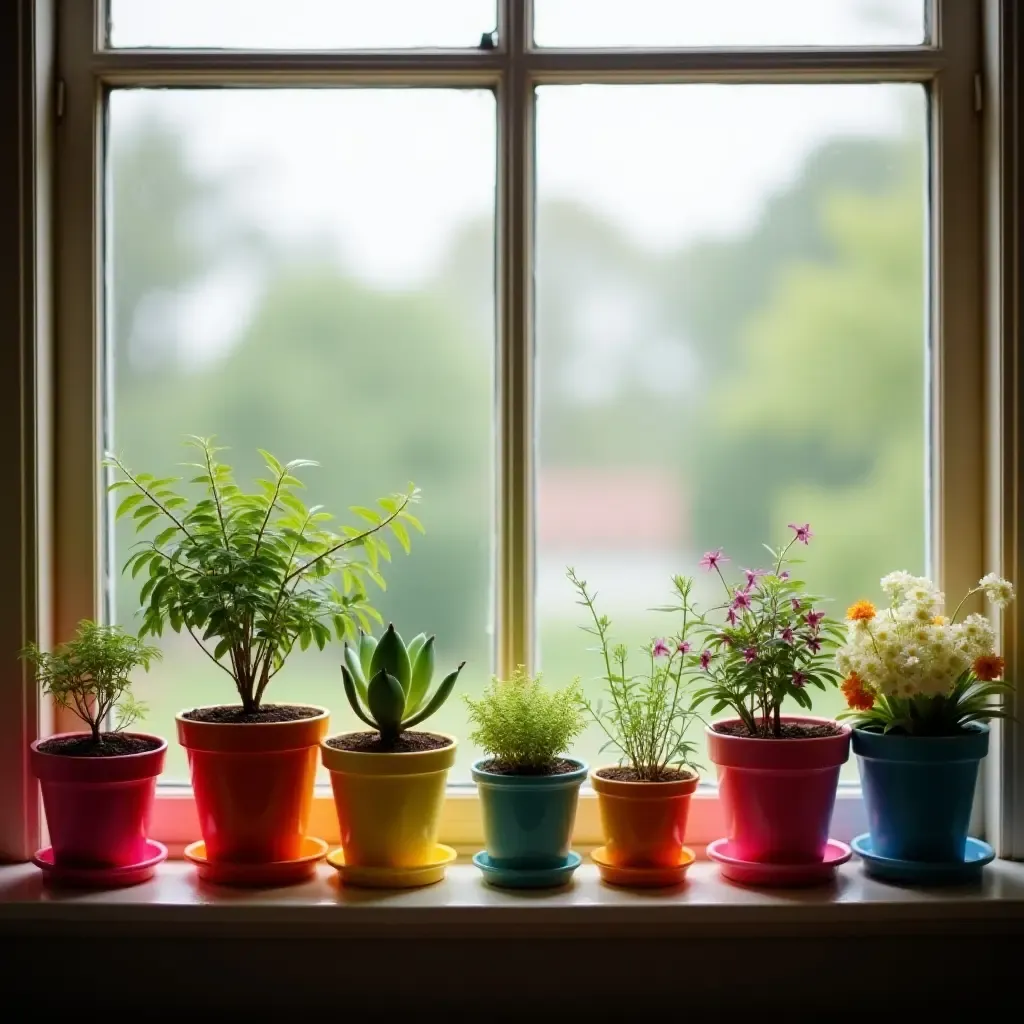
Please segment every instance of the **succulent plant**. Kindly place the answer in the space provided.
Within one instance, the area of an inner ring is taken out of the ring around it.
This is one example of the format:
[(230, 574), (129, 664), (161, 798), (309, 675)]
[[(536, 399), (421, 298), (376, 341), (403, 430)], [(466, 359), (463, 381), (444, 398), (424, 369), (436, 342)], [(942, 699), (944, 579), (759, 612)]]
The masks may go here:
[(445, 677), (431, 696), (430, 691), (435, 666), (434, 643), (435, 637), (420, 633), (407, 645), (390, 623), (379, 641), (360, 629), (358, 647), (345, 644), (342, 672), (346, 696), (355, 714), (371, 728), (378, 730), (385, 745), (393, 744), (401, 733), (426, 720), (442, 706), (451, 693), (465, 661)]

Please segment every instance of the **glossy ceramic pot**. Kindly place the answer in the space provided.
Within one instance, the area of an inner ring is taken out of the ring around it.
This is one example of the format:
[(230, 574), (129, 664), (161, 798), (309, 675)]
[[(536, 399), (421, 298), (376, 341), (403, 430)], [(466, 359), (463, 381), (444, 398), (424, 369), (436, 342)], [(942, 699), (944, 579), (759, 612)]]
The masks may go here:
[[(158, 741), (159, 746), (146, 752), (108, 757), (77, 757), (45, 752), (39, 749), (45, 740), (34, 741), (30, 748), (31, 768), (40, 785), (55, 865), (115, 869), (137, 864), (147, 856), (147, 835), (157, 779), (163, 768), (168, 743), (159, 737), (141, 733), (128, 733), (132, 736)], [(52, 739), (87, 735), (83, 733), (66, 733)]]
[(483, 767), (489, 759), (477, 760), (472, 767), (472, 776), (477, 785), (480, 797), (486, 850), (491, 863), (497, 868), (528, 869), (552, 868), (563, 864), (569, 852), (580, 787), (587, 775), (586, 763), (569, 758), (577, 767), (573, 771), (555, 775), (512, 775), (489, 772)]
[(873, 851), (878, 855), (899, 860), (949, 863), (963, 861), (980, 762), (988, 752), (989, 727), (982, 723), (970, 723), (964, 735), (945, 737), (919, 737), (854, 729), (853, 749), (858, 758)]
[(319, 743), (328, 729), (329, 711), (319, 707), (317, 716), (283, 722), (255, 723), (216, 723), (189, 720), (180, 713), (176, 716), (178, 739), (187, 752), (202, 838), (208, 860), (247, 863), (264, 863), (294, 860), (301, 855), (312, 801)]

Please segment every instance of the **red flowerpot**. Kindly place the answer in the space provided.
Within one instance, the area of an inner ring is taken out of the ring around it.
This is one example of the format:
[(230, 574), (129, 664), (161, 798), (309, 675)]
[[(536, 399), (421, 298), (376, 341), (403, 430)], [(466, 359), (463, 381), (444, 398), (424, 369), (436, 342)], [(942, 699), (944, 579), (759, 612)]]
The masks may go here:
[[(716, 725), (737, 723), (739, 719), (727, 719), (706, 729), (709, 757), (717, 765), (720, 797), (724, 808), (733, 855), (742, 860), (783, 863), (819, 862), (824, 857), (841, 767), (850, 755), (850, 727), (841, 725), (839, 735), (822, 737), (767, 739), (733, 736), (715, 731)], [(827, 719), (799, 716), (785, 716), (784, 723), (832, 724)]]
[(176, 717), (178, 740), (187, 751), (201, 834), (209, 860), (248, 863), (267, 863), (294, 860), (301, 855), (311, 804), (321, 741), (327, 731), (329, 712), (322, 708), (315, 717), (268, 723), (219, 723), (188, 720), (180, 712)]
[[(82, 757), (43, 752), (39, 748), (47, 740), (37, 740), (30, 745), (31, 770), (40, 783), (55, 865), (87, 867), (123, 867), (138, 863), (147, 856), (146, 842), (157, 778), (162, 772), (167, 743), (164, 739), (142, 733), (125, 734), (160, 742), (155, 749), (140, 753), (106, 757)], [(53, 739), (84, 735), (80, 733), (66, 733)]]

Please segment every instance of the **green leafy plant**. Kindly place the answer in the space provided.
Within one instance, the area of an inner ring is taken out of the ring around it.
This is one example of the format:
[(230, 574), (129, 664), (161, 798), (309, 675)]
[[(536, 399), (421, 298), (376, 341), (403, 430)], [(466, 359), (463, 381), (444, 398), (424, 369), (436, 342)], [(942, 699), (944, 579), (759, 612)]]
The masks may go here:
[(654, 640), (642, 649), (648, 666), (643, 674), (628, 672), (628, 651), (624, 644), (611, 644), (611, 619), (597, 613), (595, 597), (570, 566), (566, 575), (579, 595), (576, 603), (589, 610), (593, 625), (580, 627), (598, 639), (605, 669), (604, 677), (610, 702), (606, 705), (583, 698), (584, 707), (608, 738), (604, 748), (613, 747), (640, 781), (655, 782), (666, 778), (672, 767), (696, 769), (691, 759), (696, 747), (684, 738), (695, 717), (686, 694), (690, 679), (696, 670), (689, 638), (701, 622), (688, 612), (689, 581), (677, 576), (676, 583), (683, 588), (682, 624), (677, 636)]
[(423, 722), (437, 711), (449, 697), (465, 662), (445, 677), (431, 696), (430, 690), (435, 666), (434, 643), (435, 637), (420, 633), (407, 645), (390, 623), (379, 641), (364, 631), (360, 631), (357, 648), (345, 643), (342, 673), (346, 696), (355, 714), (365, 723), (379, 732), (383, 747), (394, 746), (400, 734)]
[[(744, 570), (744, 583), (729, 585), (720, 566), (728, 560), (720, 550), (706, 553), (700, 563), (708, 572), (716, 571), (726, 592), (726, 600), (708, 612), (724, 612), (724, 623), (710, 622), (704, 614), (699, 617), (704, 646), (699, 665), (709, 681), (694, 692), (694, 707), (712, 701), (712, 716), (729, 707), (741, 719), (750, 737), (782, 738), (782, 703), (789, 697), (807, 711), (812, 707), (809, 685), (821, 690), (837, 685), (840, 677), (832, 662), (832, 653), (844, 637), (840, 625), (816, 606), (824, 599), (804, 593), (805, 583), (792, 577), (786, 566), (799, 564), (788, 554), (796, 542), (807, 544), (813, 535), (809, 525), (790, 524), (795, 536), (778, 551), (765, 544), (772, 559), (771, 570)], [(679, 588), (681, 603), (664, 610), (678, 612), (682, 606), (697, 616), (685, 593)]]
[(838, 717), (851, 719), (857, 728), (919, 736), (957, 736), (971, 723), (1010, 717), (1006, 708), (992, 702), (1013, 687), (1002, 679), (1004, 661), (996, 652), (996, 633), (987, 617), (976, 612), (959, 621), (958, 617), (969, 597), (983, 592), (994, 607), (1003, 608), (1015, 598), (1012, 583), (991, 573), (970, 588), (950, 618), (945, 615), (945, 597), (928, 578), (899, 571), (882, 578), (881, 585), (891, 604), (879, 613), (871, 601), (859, 600), (847, 609), (848, 639), (836, 655), (837, 665), (846, 676), (841, 688), (849, 709)]
[(531, 678), (524, 666), (518, 666), (509, 680), (502, 681), (494, 677), (479, 699), (464, 696), (471, 722), (476, 728), (469, 738), (498, 763), (532, 771), (541, 771), (555, 762), (560, 754), (566, 752), (572, 740), (584, 730), (586, 723), (581, 689), (578, 680), (559, 690), (548, 691), (543, 688), (539, 678)]
[(48, 652), (33, 644), (27, 645), (19, 655), (33, 665), (43, 692), (53, 698), (59, 706), (67, 708), (87, 725), (96, 744), (102, 743), (104, 721), (112, 711), (117, 717), (112, 732), (121, 732), (145, 715), (146, 707), (132, 696), (130, 675), (137, 668), (148, 670), (151, 662), (162, 657), (159, 649), (144, 644), (115, 625), (107, 626), (82, 619), (78, 626), (75, 637)]
[(332, 635), (355, 638), (357, 626), (369, 631), (371, 620), (383, 621), (366, 597), (367, 580), (385, 589), (379, 564), (392, 558), (382, 534), (388, 530), (407, 553), (411, 545), (407, 526), (423, 531), (408, 507), (419, 498), (415, 488), (378, 500), (379, 511), (356, 505), (350, 511), (368, 525), (342, 525), (337, 533), (327, 527), (333, 517), (319, 506), (306, 507), (295, 492), (304, 486), (296, 473), (317, 464), (303, 459), (283, 464), (268, 452), (259, 450), (269, 473), (248, 493), (236, 484), (231, 467), (217, 460), (218, 449), (210, 439), (191, 437), (186, 443), (199, 454), (199, 461), (185, 464), (199, 471), (189, 482), (200, 489), (191, 498), (178, 491), (179, 478), (132, 472), (115, 456), (106, 461), (124, 477), (111, 484), (110, 491), (126, 488), (132, 492), (117, 507), (116, 518), (131, 516), (138, 534), (158, 526), (155, 536), (139, 544), (123, 568), (134, 576), (146, 575), (140, 596), (144, 612), (139, 636), (160, 636), (166, 623), (177, 634), (184, 629), (207, 656), (232, 678), (245, 713), (258, 712), (267, 686), (284, 665), (296, 642), (302, 650), (314, 643), (322, 650)]

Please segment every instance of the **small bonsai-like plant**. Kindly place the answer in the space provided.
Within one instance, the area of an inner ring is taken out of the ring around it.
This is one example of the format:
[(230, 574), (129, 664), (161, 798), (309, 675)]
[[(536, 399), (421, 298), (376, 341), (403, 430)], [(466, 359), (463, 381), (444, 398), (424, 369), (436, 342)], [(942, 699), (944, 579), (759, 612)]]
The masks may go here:
[[(787, 545), (777, 551), (765, 545), (773, 560), (770, 570), (744, 569), (744, 582), (730, 586), (720, 568), (728, 560), (719, 549), (705, 554), (700, 564), (706, 571), (717, 573), (725, 590), (726, 600), (708, 612), (724, 613), (724, 623), (708, 621), (705, 615), (699, 616), (704, 648), (700, 655), (700, 667), (709, 681), (694, 692), (694, 707), (712, 701), (712, 716), (729, 707), (739, 718), (746, 736), (762, 738), (784, 738), (782, 706), (787, 697), (808, 711), (813, 704), (807, 687), (822, 689), (837, 685), (840, 677), (833, 666), (832, 653), (844, 637), (840, 625), (818, 608), (821, 598), (804, 593), (804, 583), (791, 577), (788, 566), (798, 563), (788, 554), (797, 542), (808, 544), (813, 535), (809, 525), (790, 524), (795, 533)], [(688, 609), (692, 616), (698, 615), (689, 602), (690, 582), (677, 577), (676, 588), (681, 603), (666, 610)]]
[(944, 596), (929, 579), (895, 571), (880, 581), (891, 604), (879, 614), (871, 601), (859, 600), (848, 609), (848, 640), (836, 655), (837, 665), (846, 677), (841, 687), (850, 709), (840, 715), (859, 728), (917, 736), (955, 736), (963, 733), (969, 723), (1008, 717), (1008, 711), (991, 700), (1011, 687), (1002, 678), (1004, 661), (995, 651), (995, 632), (986, 616), (975, 613), (958, 622), (959, 615), (969, 597), (983, 592), (994, 607), (1002, 608), (1014, 599), (1013, 584), (991, 573), (970, 589), (950, 618), (944, 615)]
[(603, 660), (610, 704), (594, 703), (584, 696), (582, 705), (608, 738), (603, 749), (611, 747), (620, 752), (623, 781), (659, 782), (674, 779), (678, 773), (696, 769), (691, 759), (696, 747), (684, 738), (695, 717), (687, 697), (686, 690), (697, 665), (690, 638), (701, 622), (690, 614), (688, 603), (690, 580), (685, 582), (682, 622), (679, 633), (669, 638), (657, 638), (643, 648), (646, 664), (645, 673), (635, 675), (628, 670), (628, 651), (625, 645), (611, 643), (611, 619), (598, 613), (595, 606), (595, 597), (570, 566), (566, 574), (579, 595), (577, 603), (588, 609), (594, 625), (580, 627), (598, 639)]
[(123, 566), (134, 577), (146, 574), (140, 597), (144, 613), (139, 636), (161, 636), (165, 624), (178, 633), (184, 630), (211, 661), (232, 678), (245, 715), (258, 712), (268, 684), (281, 669), (296, 644), (304, 650), (314, 643), (322, 650), (332, 636), (355, 638), (358, 625), (369, 631), (371, 620), (382, 621), (365, 594), (367, 579), (384, 589), (379, 562), (390, 561), (391, 553), (382, 535), (388, 530), (407, 552), (410, 546), (407, 526), (423, 531), (408, 507), (419, 497), (415, 488), (378, 501), (380, 512), (356, 505), (350, 510), (367, 524), (361, 527), (344, 524), (337, 533), (327, 527), (333, 517), (319, 506), (306, 507), (295, 492), (303, 486), (296, 473), (317, 463), (299, 459), (283, 464), (268, 452), (260, 451), (269, 472), (250, 493), (237, 486), (231, 467), (218, 461), (218, 451), (210, 439), (192, 438), (186, 443), (199, 453), (191, 483), (199, 487), (198, 495), (188, 497), (177, 489), (178, 479), (131, 472), (118, 457), (110, 457), (107, 463), (123, 475), (109, 489), (126, 488), (132, 492), (119, 503), (116, 518), (131, 516), (139, 534), (158, 524), (156, 535), (140, 544)]
[[(85, 619), (79, 623), (75, 637), (46, 652), (35, 644), (27, 645), (20, 656), (32, 664), (42, 691), (76, 716), (88, 727), (93, 745), (102, 746), (106, 732), (120, 733), (144, 715), (146, 707), (132, 696), (130, 674), (137, 668), (148, 669), (152, 661), (160, 658), (161, 652), (153, 646), (148, 646), (115, 625), (100, 625)], [(104, 727), (111, 712), (117, 716), (113, 728), (105, 731)]]
[(345, 693), (351, 707), (362, 721), (380, 734), (380, 748), (385, 750), (396, 747), (400, 735), (424, 721), (440, 709), (451, 694), (465, 661), (445, 677), (434, 692), (430, 693), (435, 664), (434, 637), (420, 633), (407, 645), (390, 623), (379, 641), (364, 631), (360, 632), (357, 649), (346, 642), (342, 670)]
[[(516, 774), (555, 774), (559, 769), (560, 755), (566, 752), (572, 740), (584, 730), (586, 723), (582, 693), (578, 679), (561, 689), (549, 691), (543, 688), (539, 678), (531, 678), (523, 666), (518, 666), (509, 680), (493, 679), (479, 699), (464, 695), (471, 723), (476, 727), (469, 738), (492, 758), (485, 767)], [(574, 768), (571, 762), (561, 762)]]

